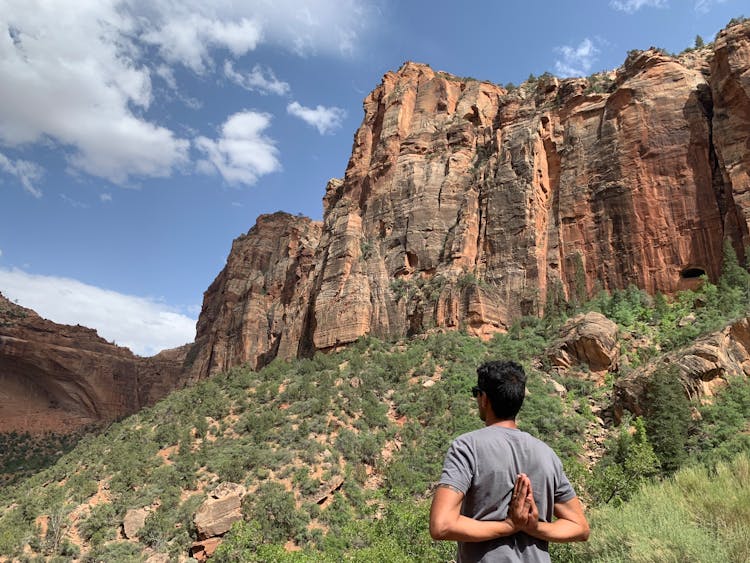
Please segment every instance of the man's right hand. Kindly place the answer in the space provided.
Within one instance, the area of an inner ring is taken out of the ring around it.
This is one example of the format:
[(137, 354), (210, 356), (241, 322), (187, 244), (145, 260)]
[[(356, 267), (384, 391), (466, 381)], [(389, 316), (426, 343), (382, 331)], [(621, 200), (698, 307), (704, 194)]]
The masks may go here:
[(538, 520), (538, 512), (535, 505), (530, 481), (525, 474), (519, 474), (516, 480), (509, 507), (507, 520), (509, 520), (515, 531), (524, 531), (531, 524), (529, 520), (534, 513), (534, 520)]
[[(533, 497), (533, 492), (530, 481), (524, 473), (518, 476), (514, 493), (519, 489), (527, 491), (523, 505), (524, 509), (520, 508), (519, 503), (512, 503), (513, 514), (522, 514), (525, 509), (526, 522), (519, 530), (539, 539), (555, 542), (586, 541), (589, 536), (590, 530), (579, 499), (575, 497), (565, 502), (555, 503), (553, 512), (557, 520), (551, 523), (539, 521), (539, 515), (537, 506)], [(523, 517), (519, 516), (516, 520), (520, 523)]]

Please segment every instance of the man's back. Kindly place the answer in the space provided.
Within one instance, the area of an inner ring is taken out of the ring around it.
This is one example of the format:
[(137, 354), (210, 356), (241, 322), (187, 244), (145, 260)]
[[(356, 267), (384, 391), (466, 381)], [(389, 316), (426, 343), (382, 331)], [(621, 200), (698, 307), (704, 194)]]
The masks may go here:
[[(456, 489), (465, 494), (461, 511), (463, 515), (479, 520), (502, 520), (506, 517), (516, 479), (519, 473), (525, 473), (530, 479), (541, 521), (552, 522), (554, 503), (567, 501), (576, 496), (563, 470), (560, 460), (546, 444), (526, 433), (513, 428), (492, 425), (458, 437), (448, 450), (440, 483)], [(519, 533), (512, 536), (484, 542), (459, 542), (458, 561), (462, 562), (549, 561), (547, 543), (523, 533)]]

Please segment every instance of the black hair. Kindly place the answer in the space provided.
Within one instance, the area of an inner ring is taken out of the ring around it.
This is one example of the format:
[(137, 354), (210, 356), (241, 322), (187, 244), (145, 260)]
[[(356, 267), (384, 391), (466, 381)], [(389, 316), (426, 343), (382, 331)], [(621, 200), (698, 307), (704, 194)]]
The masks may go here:
[(478, 381), (478, 387), (487, 395), (494, 414), (500, 420), (511, 420), (515, 418), (523, 403), (525, 396), (526, 375), (522, 365), (512, 361), (490, 361), (484, 363), (477, 369)]

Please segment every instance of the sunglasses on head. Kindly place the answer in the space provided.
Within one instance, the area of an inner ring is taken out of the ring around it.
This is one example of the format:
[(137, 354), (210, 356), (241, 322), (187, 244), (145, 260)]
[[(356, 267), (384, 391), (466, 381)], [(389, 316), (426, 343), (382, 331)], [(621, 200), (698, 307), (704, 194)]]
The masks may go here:
[(477, 386), (473, 386), (471, 390), (472, 395), (475, 399), (480, 393), (484, 393), (484, 390)]

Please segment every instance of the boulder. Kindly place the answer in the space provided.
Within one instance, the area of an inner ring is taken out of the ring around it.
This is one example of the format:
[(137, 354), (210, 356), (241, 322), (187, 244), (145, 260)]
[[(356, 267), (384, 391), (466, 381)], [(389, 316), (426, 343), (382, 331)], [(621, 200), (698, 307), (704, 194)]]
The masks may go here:
[(598, 372), (615, 370), (618, 364), (619, 356), (619, 348), (617, 339), (618, 329), (617, 325), (600, 313), (590, 312), (575, 317), (566, 322), (561, 331), (561, 337), (548, 352), (548, 356), (553, 366), (567, 369), (576, 365), (587, 365), (591, 371)]
[(616, 421), (621, 418), (625, 409), (636, 415), (642, 415), (645, 407), (644, 398), (649, 379), (655, 371), (672, 366), (676, 368), (686, 393), (692, 399), (707, 400), (726, 383), (728, 377), (750, 377), (750, 318), (745, 318), (734, 323), (721, 330), (700, 339), (692, 345), (665, 355), (655, 362), (650, 363), (617, 380), (614, 385), (614, 408)]
[(127, 511), (123, 520), (123, 524), (122, 524), (124, 536), (128, 539), (136, 539), (139, 531), (144, 527), (145, 520), (149, 513), (148, 508), (140, 508), (136, 509), (131, 509)]
[(213, 491), (208, 499), (200, 506), (195, 515), (194, 520), (199, 539), (205, 539), (222, 535), (228, 531), (234, 522), (242, 519), (241, 504), (242, 499), (246, 493), (246, 489), (242, 485), (231, 483), (222, 483)]
[(191, 556), (198, 561), (201, 562), (205, 561), (211, 557), (221, 543), (222, 539), (218, 537), (214, 537), (193, 543), (190, 550)]

